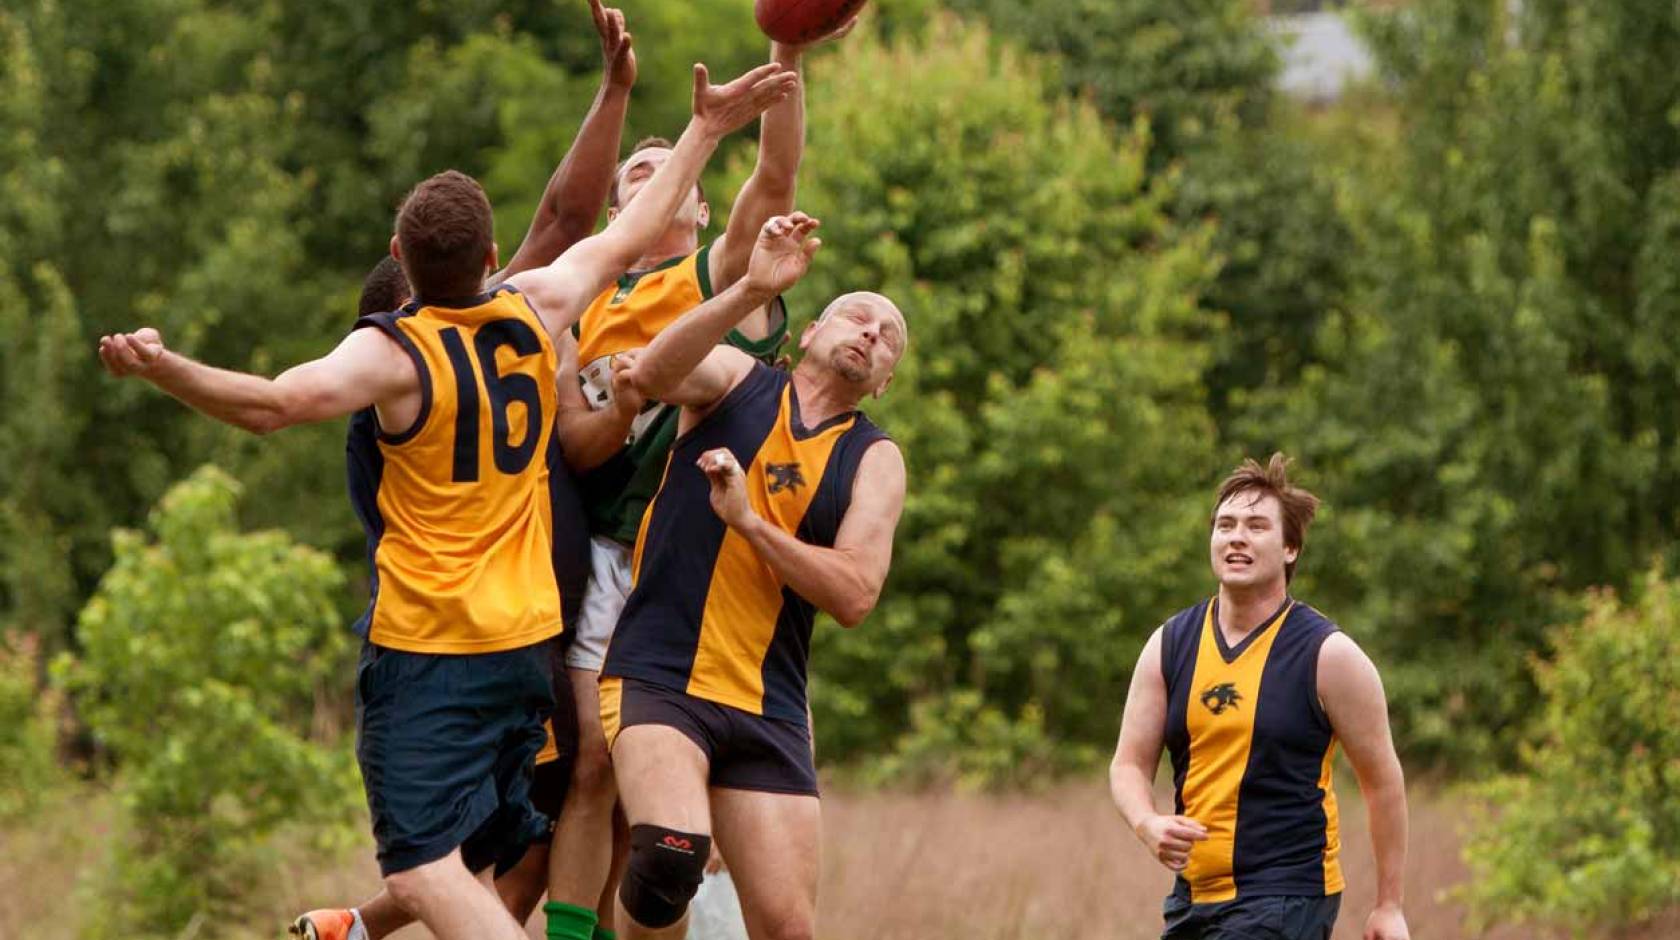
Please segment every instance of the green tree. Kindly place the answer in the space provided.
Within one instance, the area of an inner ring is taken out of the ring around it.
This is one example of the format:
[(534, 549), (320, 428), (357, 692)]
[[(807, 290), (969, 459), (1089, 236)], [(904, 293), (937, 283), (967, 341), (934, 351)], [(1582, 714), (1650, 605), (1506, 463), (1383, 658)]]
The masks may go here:
[(1607, 592), (1592, 596), (1585, 619), (1550, 635), (1554, 658), (1533, 664), (1542, 699), (1536, 742), (1524, 751), (1520, 772), (1499, 778), (1480, 789), (1486, 813), (1477, 815), (1465, 851), (1474, 875), (1465, 888), (1482, 922), (1540, 920), (1571, 927), (1638, 921), (1680, 901), (1680, 733), (1672, 718), (1680, 712), (1680, 583), (1649, 575), (1634, 602), (1624, 605)]
[[(1205, 229), (1180, 230), (1165, 214), (1171, 184), (1146, 170), (1149, 139), (1145, 126), (1117, 135), (1090, 107), (1063, 101), (1037, 61), (991, 44), (986, 30), (941, 16), (921, 33), (884, 42), (858, 35), (812, 70), (809, 153), (800, 204), (824, 221), (825, 254), (793, 300), (802, 320), (843, 290), (873, 289), (894, 297), (907, 312), (912, 341), (893, 388), (872, 411), (906, 451), (912, 483), (891, 580), (877, 614), (859, 631), (820, 630), (815, 656), (816, 720), (826, 753), (845, 756), (878, 750), (908, 727), (914, 703), (928, 714), (973, 711), (975, 695), (1004, 722), (1042, 729), (1022, 736), (989, 720), (988, 739), (1008, 747), (1044, 737), (1087, 744), (1111, 737), (1129, 668), (1146, 635), (1196, 584), (1195, 504), (1213, 468), (1212, 428), (1199, 394), (1209, 321), (1195, 301), (1213, 274)], [(907, 754), (926, 751), (913, 729), (902, 745)]]
[(294, 823), (319, 827), (316, 840), (329, 845), (354, 812), (357, 777), (349, 750), (339, 742), (329, 688), (341, 686), (349, 671), (349, 636), (336, 605), (344, 583), (332, 559), (277, 532), (240, 533), (234, 520), (239, 486), (222, 471), (207, 466), (169, 491), (150, 516), (151, 537), (121, 529), (113, 536), (115, 562), (78, 618), (79, 655), (63, 660), (58, 671), (91, 732), (112, 757), (128, 827), (114, 854), (110, 882), (99, 890), (100, 914), (88, 926), (90, 934), (143, 931), (171, 937), (196, 915), (231, 914), (261, 869), (258, 851), (277, 828)]

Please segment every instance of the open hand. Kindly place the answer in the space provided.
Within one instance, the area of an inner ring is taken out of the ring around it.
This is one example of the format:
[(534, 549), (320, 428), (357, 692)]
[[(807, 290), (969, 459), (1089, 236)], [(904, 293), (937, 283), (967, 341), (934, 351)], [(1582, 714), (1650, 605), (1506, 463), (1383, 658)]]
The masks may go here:
[(1174, 815), (1155, 815), (1144, 820), (1138, 827), (1138, 835), (1148, 849), (1163, 865), (1175, 872), (1183, 871), (1187, 865), (1193, 844), (1207, 839), (1207, 830), (1202, 824), (1189, 817)]
[(796, 89), (799, 84), (798, 72), (779, 63), (769, 63), (760, 66), (721, 86), (711, 84), (706, 66), (698, 63), (694, 66), (693, 118), (709, 136), (720, 139), (750, 122)]
[(727, 448), (717, 448), (704, 452), (697, 461), (697, 465), (706, 475), (710, 483), (710, 501), (716, 515), (730, 527), (739, 528), (749, 522), (753, 513), (746, 494), (744, 473), (733, 453)]
[(822, 244), (820, 239), (807, 236), (819, 226), (820, 221), (796, 210), (791, 215), (771, 217), (762, 227), (750, 258), (746, 278), (749, 287), (772, 295), (779, 295), (792, 287), (808, 272), (811, 260)]
[(99, 343), (99, 354), (106, 371), (117, 377), (133, 375), (145, 376), (158, 365), (166, 351), (160, 334), (156, 329), (147, 327), (132, 333), (121, 333), (102, 336)]
[(616, 8), (603, 7), (601, 0), (589, 0), (592, 18), (601, 42), (604, 70), (609, 84), (626, 90), (634, 85), (637, 77), (637, 64), (632, 45), (632, 37), (627, 28), (623, 12)]

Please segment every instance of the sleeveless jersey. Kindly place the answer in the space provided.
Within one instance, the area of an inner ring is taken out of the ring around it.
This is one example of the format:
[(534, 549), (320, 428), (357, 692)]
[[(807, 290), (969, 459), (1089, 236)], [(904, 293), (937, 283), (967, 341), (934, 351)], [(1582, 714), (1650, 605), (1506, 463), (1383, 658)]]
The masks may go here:
[[(574, 329), (579, 341), (579, 376), (585, 398), (594, 410), (609, 407), (613, 399), (611, 361), (616, 354), (644, 347), (683, 314), (711, 298), (709, 244), (691, 255), (675, 258), (647, 271), (627, 273), (592, 302)], [(642, 516), (657, 487), (676, 432), (679, 409), (650, 402), (635, 420), (622, 450), (583, 476), (583, 497), (590, 514), (592, 531), (629, 545), (634, 539)], [(786, 339), (786, 315), (779, 301), (774, 306), (770, 333), (762, 340), (751, 340), (737, 330), (731, 330), (724, 342), (766, 362), (773, 358)]]
[(887, 436), (858, 411), (838, 415), (810, 429), (802, 423), (791, 375), (759, 363), (706, 417), (675, 442), (662, 485), (642, 522), (634, 559), (635, 584), (613, 635), (602, 675), (634, 678), (752, 713), (803, 724), (806, 720), (806, 674), (815, 607), (786, 586), (740, 534), (728, 528), (710, 507), (708, 478), (695, 464), (702, 452), (728, 446), (744, 470), (749, 501), (760, 517), (805, 542), (831, 548), (849, 506), (857, 469), (866, 449)]
[(1234, 648), (1228, 647), (1216, 623), (1216, 601), (1208, 600), (1172, 617), (1162, 630), (1162, 667), (1169, 700), (1165, 740), (1173, 766), (1176, 811), (1206, 825), (1209, 838), (1194, 845), (1186, 868), (1176, 881), (1175, 892), (1196, 904), (1267, 895), (1325, 896), (1342, 891), (1338, 814), (1331, 776), (1336, 740), (1317, 693), (1317, 662), (1321, 645), (1337, 627), (1315, 609), (1292, 600)]
[(485, 653), (525, 647), (561, 632), (561, 591), (555, 565), (556, 554), (577, 554), (576, 546), (555, 541), (551, 465), (560, 459), (554, 434), (556, 353), (539, 318), (515, 288), (504, 286), (456, 304), (409, 303), (399, 310), (360, 318), (355, 327), (380, 329), (408, 353), (420, 375), (421, 407), (414, 424), (395, 435), (381, 431), (372, 408), (352, 418), (348, 457), (351, 499), (367, 533), (373, 597), (355, 628), (378, 646), (420, 653)]

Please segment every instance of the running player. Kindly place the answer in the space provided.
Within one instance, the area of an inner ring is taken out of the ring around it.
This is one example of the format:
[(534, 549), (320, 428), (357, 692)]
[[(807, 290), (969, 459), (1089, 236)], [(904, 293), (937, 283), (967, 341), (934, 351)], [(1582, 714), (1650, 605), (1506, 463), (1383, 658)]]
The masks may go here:
[(155, 329), (101, 338), (100, 357), (113, 375), (138, 375), (211, 417), (259, 433), (375, 408), (381, 432), (377, 491), (352, 495), (365, 502), (375, 583), (358, 681), (358, 751), (387, 889), (441, 940), (515, 940), (524, 934), (492, 890), (462, 860), (475, 855), (487, 862), (538, 835), (547, 822), (529, 805), (530, 764), (543, 742), (542, 722), (552, 707), (552, 640), (561, 630), (561, 600), (552, 565), (547, 490), (557, 371), (556, 341), (593, 298), (651, 245), (721, 139), (791, 92), (797, 76), (768, 64), (723, 87), (709, 85), (703, 66), (695, 69), (694, 120), (641, 201), (604, 232), (580, 242), (549, 266), (515, 275), (501, 288), (482, 292), (482, 281), (497, 267), (489, 202), (472, 178), (451, 171), (422, 182), (402, 205), (392, 246), (416, 297), (399, 312), (367, 318), (331, 354), (268, 379), (210, 368), (167, 350)]
[[(561, 434), (568, 464), (579, 473), (592, 524), (591, 575), (579, 628), (566, 660), (577, 704), (581, 735), (574, 779), (556, 834), (547, 906), (549, 935), (556, 940), (609, 940), (617, 792), (599, 723), (598, 679), (607, 646), (630, 589), (630, 558), (642, 514), (657, 487), (675, 434), (678, 409), (645, 401), (633, 392), (615, 397), (610, 367), (616, 356), (646, 346), (667, 324), (742, 278), (759, 229), (770, 216), (791, 211), (804, 144), (803, 88), (764, 114), (756, 166), (734, 204), (725, 233), (704, 246), (700, 237), (712, 214), (701, 186), (686, 198), (663, 235), (620, 281), (597, 297), (577, 326), (577, 361), (562, 361), (562, 373), (575, 368), (582, 382), (562, 392)], [(669, 141), (651, 137), (637, 144), (618, 170), (609, 201), (609, 216), (625, 211), (670, 153)], [(786, 340), (786, 313), (779, 299), (744, 319), (723, 341), (770, 362)], [(799, 70), (805, 48), (773, 43), (771, 61)], [(839, 38), (853, 27), (850, 22), (829, 39)]]
[[(1359, 647), (1320, 612), (1292, 598), (1287, 590), (1319, 500), (1288, 481), (1286, 458), (1277, 453), (1265, 468), (1248, 459), (1220, 486), (1211, 522), (1210, 554), (1218, 595), (1174, 615), (1149, 638), (1136, 664), (1110, 775), (1111, 792), (1121, 814), (1150, 852), (1178, 876), (1165, 904), (1163, 940), (1231, 940), (1261, 936), (1308, 940), (1329, 940), (1339, 909), (1343, 882), (1332, 770), (1336, 744), (1346, 748), (1367, 806), (1378, 875), (1377, 905), (1366, 922), (1364, 940), (1408, 940), (1408, 929), (1401, 908), (1408, 814), (1402, 769), (1392, 745), (1383, 689), (1376, 669)], [(1174, 814), (1157, 813), (1151, 786), (1164, 744), (1171, 758), (1175, 791)]]
[[(629, 96), (637, 75), (633, 43), (621, 12), (590, 0), (592, 19), (602, 45), (603, 77), (597, 96), (567, 154), (551, 176), (527, 234), (507, 266), (486, 282), (492, 285), (522, 271), (552, 263), (563, 251), (592, 233), (611, 186)], [(560, 586), (567, 637), (575, 636), (577, 613), (588, 577), (588, 535), (575, 485), (563, 462), (549, 461), (554, 567)], [(297, 917), (289, 931), (303, 940), (380, 940), (414, 920), (386, 890), (354, 908), (311, 910)], [(556, 687), (557, 703), (544, 747), (537, 756), (531, 791), (532, 805), (552, 822), (560, 817), (576, 754), (576, 719), (569, 688)], [(546, 887), (551, 829), (526, 849), (515, 848), (508, 858), (497, 861), (496, 889), (514, 918), (523, 923), (541, 900)], [(388, 255), (366, 276), (357, 311), (363, 317), (396, 310), (410, 299), (412, 291), (397, 261)], [(350, 476), (369, 489), (378, 459), (378, 419), (371, 408), (352, 416), (347, 447)], [(575, 356), (575, 346), (568, 335), (562, 337), (561, 357)], [(553, 730), (557, 721), (562, 729), (558, 739)]]
[(804, 358), (790, 375), (718, 342), (737, 321), (802, 276), (819, 243), (806, 237), (817, 223), (799, 212), (764, 225), (745, 280), (678, 320), (632, 361), (616, 364), (615, 382), (684, 409), (664, 481), (643, 520), (634, 565), (636, 584), (616, 629), (602, 674), (602, 719), (630, 829), (631, 853), (618, 895), (618, 915), (628, 938), (679, 935), (715, 833), (739, 891), (750, 936), (763, 940), (813, 936), (821, 817), (806, 703), (806, 672), (813, 617), (820, 608), (849, 629), (872, 611), (890, 566), (893, 534), (904, 503), (905, 469), (900, 449), (855, 408), (864, 398), (884, 392), (907, 343), (906, 321), (889, 299), (865, 292), (836, 299), (800, 337)]

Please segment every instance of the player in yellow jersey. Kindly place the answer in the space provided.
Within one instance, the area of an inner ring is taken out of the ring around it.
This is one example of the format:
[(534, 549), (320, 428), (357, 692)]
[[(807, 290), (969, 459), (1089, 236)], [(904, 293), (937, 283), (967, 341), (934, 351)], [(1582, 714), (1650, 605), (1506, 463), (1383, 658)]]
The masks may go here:
[[(675, 434), (678, 409), (634, 395), (615, 396), (610, 366), (617, 356), (643, 347), (681, 315), (741, 279), (760, 227), (771, 216), (791, 211), (804, 145), (804, 110), (802, 89), (764, 113), (755, 168), (732, 206), (725, 231), (709, 243), (702, 240), (713, 214), (700, 185), (684, 200), (664, 233), (620, 280), (597, 296), (578, 324), (575, 360), (563, 360), (562, 373), (575, 372), (580, 380), (563, 389), (561, 429), (568, 464), (580, 474), (580, 486), (591, 521), (591, 577), (577, 631), (566, 658), (581, 725), (574, 781), (556, 833), (548, 903), (549, 931), (554, 940), (605, 940), (610, 937), (614, 815), (617, 793), (599, 724), (598, 677), (610, 637), (629, 593), (631, 554), (642, 515), (657, 486)], [(652, 175), (670, 155), (670, 142), (652, 137), (637, 144), (619, 168), (609, 197), (609, 217), (633, 205)], [(778, 299), (744, 318), (722, 341), (770, 362), (786, 340), (786, 313)], [(772, 43), (770, 60), (798, 70), (807, 48)], [(850, 23), (827, 39), (839, 38), (851, 29)]]
[(549, 266), (517, 274), (496, 290), (482, 291), (484, 278), (498, 267), (489, 203), (475, 180), (451, 170), (417, 185), (398, 213), (392, 248), (416, 297), (399, 312), (365, 319), (334, 351), (271, 380), (207, 367), (166, 349), (155, 328), (101, 337), (100, 356), (112, 375), (138, 375), (210, 417), (259, 433), (375, 408), (381, 435), (377, 491), (371, 495), (370, 551), (375, 595), (365, 615), (368, 639), (358, 672), (358, 751), (387, 890), (441, 940), (515, 940), (524, 936), (491, 887), (463, 864), (463, 848), (479, 841), (501, 846), (526, 843), (547, 823), (529, 802), (530, 765), (543, 740), (542, 723), (552, 708), (552, 639), (561, 631), (559, 592), (553, 569), (547, 487), (555, 411), (556, 343), (596, 294), (632, 264), (657, 236), (721, 139), (791, 92), (797, 76), (771, 64), (717, 87), (695, 66), (694, 119), (641, 200), (604, 231), (573, 246)]
[[(1347, 751), (1367, 807), (1378, 875), (1377, 904), (1365, 923), (1364, 940), (1407, 940), (1409, 933), (1401, 908), (1407, 839), (1407, 809), (1402, 768), (1394, 751), (1380, 676), (1362, 650), (1321, 613), (1291, 598), (1287, 590), (1319, 500), (1288, 481), (1286, 459), (1279, 453), (1265, 467), (1247, 460), (1220, 486), (1210, 526), (1210, 555), (1219, 593), (1169, 619), (1146, 643), (1135, 668), (1109, 779), (1117, 808), (1146, 847), (1178, 877), (1165, 905), (1163, 940), (1329, 940), (1339, 909), (1343, 880), (1340, 863), (1339, 815), (1332, 785), (1333, 758), (1338, 743)], [(1164, 745), (1171, 759), (1176, 801), (1172, 814), (1157, 812), (1151, 787)]]
[(853, 628), (873, 610), (890, 566), (893, 536), (905, 496), (905, 467), (899, 448), (856, 409), (863, 399), (883, 394), (908, 343), (905, 319), (890, 301), (874, 293), (848, 294), (836, 300), (800, 337), (803, 359), (790, 375), (718, 342), (740, 319), (803, 275), (819, 243), (807, 237), (817, 223), (799, 212), (764, 225), (745, 280), (677, 320), (632, 361), (615, 366), (615, 382), (682, 407), (679, 435), (658, 493), (643, 519), (635, 563), (635, 585), (613, 637), (602, 673), (602, 719), (630, 829), (631, 853), (618, 896), (618, 920), (628, 938), (679, 936), (714, 834), (736, 880), (750, 935), (759, 940), (808, 940), (813, 936), (820, 841), (820, 813), (805, 692), (810, 639), (817, 609)]

